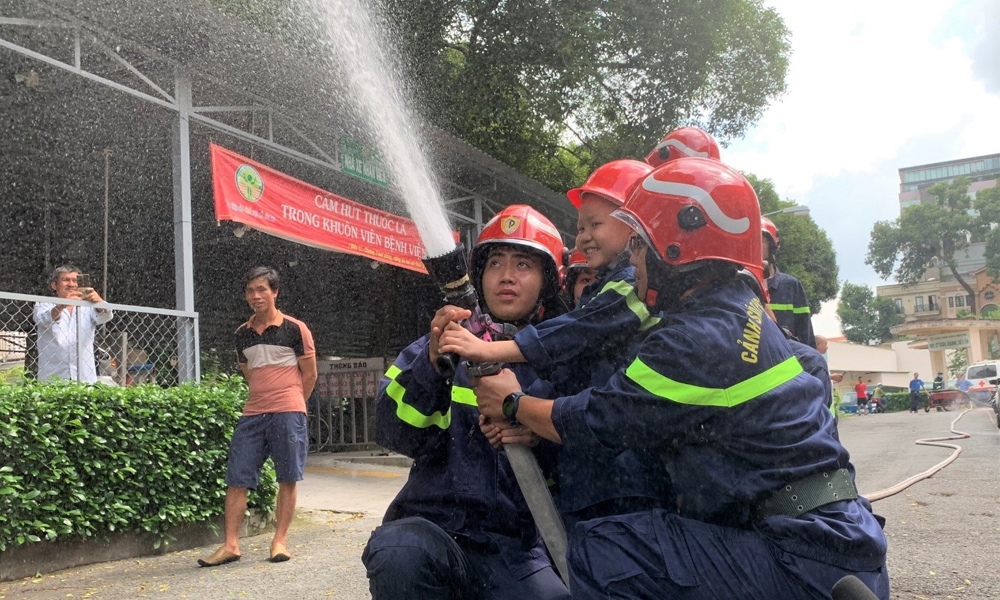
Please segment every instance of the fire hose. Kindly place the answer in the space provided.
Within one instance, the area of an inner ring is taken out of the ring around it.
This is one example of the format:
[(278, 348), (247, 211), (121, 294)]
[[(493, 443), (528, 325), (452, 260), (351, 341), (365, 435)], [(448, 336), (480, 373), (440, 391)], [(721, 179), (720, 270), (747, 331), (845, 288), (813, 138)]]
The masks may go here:
[(952, 449), (953, 453), (949, 457), (926, 470), (910, 477), (890, 487), (870, 493), (860, 494), (870, 502), (874, 502), (896, 494), (918, 482), (931, 477), (958, 458), (962, 451), (962, 447), (955, 444), (941, 443), (946, 441), (970, 438), (969, 433), (956, 430), (955, 425), (964, 415), (973, 409), (967, 408), (953, 420), (950, 426), (950, 431), (956, 435), (941, 437), (920, 439), (915, 441), (916, 445), (932, 446)]
[[(521, 444), (505, 444), (504, 451), (539, 532), (561, 578), (568, 587), (568, 568), (566, 560), (567, 538), (565, 527), (549, 491), (548, 486), (535, 457), (530, 448)], [(472, 311), (473, 317), (461, 323), (475, 335), (487, 340), (512, 337), (509, 325), (496, 324), (485, 314), (480, 311), (477, 293), (469, 278), (467, 261), (464, 247), (459, 245), (452, 251), (441, 256), (422, 259), (429, 273), (443, 293), (445, 302)], [(442, 354), (435, 363), (439, 372), (447, 379), (453, 378), (460, 359), (456, 355)], [(470, 375), (485, 376), (496, 374), (503, 366), (498, 364), (466, 365)]]

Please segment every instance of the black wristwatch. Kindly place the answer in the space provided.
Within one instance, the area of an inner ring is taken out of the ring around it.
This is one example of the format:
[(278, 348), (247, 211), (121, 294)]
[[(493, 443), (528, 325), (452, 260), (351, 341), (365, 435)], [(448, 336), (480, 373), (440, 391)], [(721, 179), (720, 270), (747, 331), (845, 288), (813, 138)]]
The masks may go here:
[(518, 411), (520, 398), (526, 394), (520, 391), (515, 391), (505, 397), (502, 404), (502, 411), (505, 417), (510, 420), (515, 420), (517, 411)]

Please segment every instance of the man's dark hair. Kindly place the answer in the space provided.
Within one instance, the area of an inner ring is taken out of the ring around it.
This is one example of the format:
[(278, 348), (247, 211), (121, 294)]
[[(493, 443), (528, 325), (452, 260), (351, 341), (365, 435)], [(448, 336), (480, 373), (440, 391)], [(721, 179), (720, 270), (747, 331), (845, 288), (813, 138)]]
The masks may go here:
[(69, 264), (65, 264), (52, 270), (49, 277), (49, 284), (57, 283), (63, 274), (70, 273), (75, 273), (79, 274), (82, 272), (76, 267)]
[(257, 266), (248, 271), (244, 278), (244, 289), (254, 280), (260, 278), (265, 278), (271, 290), (276, 293), (279, 289), (279, 276), (276, 270), (271, 267), (265, 266)]

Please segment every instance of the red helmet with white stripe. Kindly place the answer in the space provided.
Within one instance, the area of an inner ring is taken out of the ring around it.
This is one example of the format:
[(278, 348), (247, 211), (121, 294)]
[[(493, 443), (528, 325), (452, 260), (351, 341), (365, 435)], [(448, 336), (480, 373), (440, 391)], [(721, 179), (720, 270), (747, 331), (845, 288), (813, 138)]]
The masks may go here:
[(579, 208), (582, 202), (581, 193), (593, 193), (612, 201), (619, 205), (623, 204), (637, 181), (652, 171), (652, 167), (645, 163), (630, 159), (622, 159), (605, 163), (593, 171), (582, 186), (568, 191), (567, 196), (574, 206)]
[(694, 127), (683, 127), (674, 130), (667, 134), (661, 141), (645, 158), (646, 162), (655, 168), (666, 162), (683, 157), (699, 157), (720, 160), (720, 154), (718, 145), (712, 136), (700, 128)]
[(751, 185), (741, 174), (718, 161), (704, 158), (681, 158), (667, 163), (656, 169), (639, 183), (622, 208), (611, 214), (630, 226), (667, 266), (680, 268), (707, 260), (727, 261), (748, 268), (763, 284), (760, 213), (757, 197)]
[(483, 270), (490, 246), (498, 244), (527, 247), (544, 256), (544, 284), (541, 294), (542, 300), (556, 296), (561, 288), (561, 274), (565, 249), (559, 231), (551, 221), (534, 208), (526, 205), (512, 205), (505, 208), (488, 221), (481, 232), (471, 253), (470, 267), (474, 285), (480, 293)]

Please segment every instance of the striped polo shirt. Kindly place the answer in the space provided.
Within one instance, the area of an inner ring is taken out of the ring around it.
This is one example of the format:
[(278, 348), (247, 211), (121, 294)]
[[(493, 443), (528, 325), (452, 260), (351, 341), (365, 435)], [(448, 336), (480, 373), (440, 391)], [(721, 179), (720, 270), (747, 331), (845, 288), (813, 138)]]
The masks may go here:
[(235, 334), (235, 341), (238, 360), (248, 373), (249, 394), (243, 412), (245, 416), (268, 413), (291, 412), (306, 412), (301, 373), (298, 366), (298, 359), (315, 356), (315, 348), (311, 332), (305, 324), (278, 311), (278, 324), (269, 325), (260, 335), (251, 325), (252, 319), (238, 328)]

